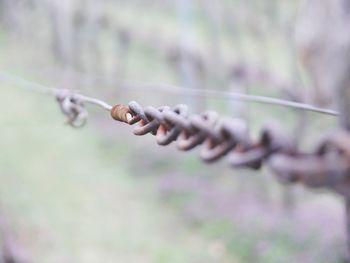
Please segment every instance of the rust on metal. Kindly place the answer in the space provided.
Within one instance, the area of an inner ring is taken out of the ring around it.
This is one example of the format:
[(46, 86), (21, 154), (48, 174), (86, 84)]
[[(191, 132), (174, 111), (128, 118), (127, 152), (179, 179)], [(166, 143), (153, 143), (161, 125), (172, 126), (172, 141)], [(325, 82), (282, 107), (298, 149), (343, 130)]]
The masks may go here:
[(110, 112), (113, 119), (118, 121), (128, 123), (131, 121), (132, 117), (131, 111), (127, 105), (120, 104), (116, 104), (118, 105), (113, 106)]
[(334, 190), (339, 193), (350, 197), (350, 179), (347, 175), (350, 170), (350, 135), (347, 131), (335, 132), (323, 139), (313, 153), (304, 153), (296, 150), (291, 136), (278, 125), (274, 123), (265, 126), (261, 131), (258, 138), (255, 142), (250, 137), (246, 122), (242, 120), (227, 118), (220, 118), (216, 112), (210, 111), (200, 114), (189, 114), (187, 105), (178, 105), (173, 108), (167, 106), (157, 107), (148, 107), (144, 108), (133, 100), (128, 106), (113, 108), (125, 118), (125, 113), (130, 113), (131, 117), (125, 121), (131, 125), (135, 124), (134, 135), (142, 135), (151, 134), (156, 135), (156, 140), (159, 145), (167, 145), (175, 141), (178, 149), (186, 151), (200, 146), (200, 158), (206, 162), (214, 162), (226, 156), (231, 167), (242, 167), (258, 169), (264, 164), (272, 170), (282, 182), (294, 183), (298, 182), (313, 188), (324, 187)]

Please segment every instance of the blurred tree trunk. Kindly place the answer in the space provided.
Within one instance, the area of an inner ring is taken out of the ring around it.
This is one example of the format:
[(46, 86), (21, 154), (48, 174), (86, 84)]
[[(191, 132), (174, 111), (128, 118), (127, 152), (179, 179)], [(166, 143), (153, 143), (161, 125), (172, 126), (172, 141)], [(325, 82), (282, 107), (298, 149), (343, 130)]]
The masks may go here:
[(116, 28), (113, 32), (114, 34), (116, 54), (113, 73), (112, 80), (115, 81), (115, 86), (119, 88), (123, 88), (128, 74), (128, 61), (130, 52), (131, 40), (131, 33), (128, 29), (124, 28)]
[(5, 12), (6, 8), (5, 10), (6, 7), (5, 0), (0, 0), (0, 24), (1, 26), (5, 26), (6, 20), (6, 10)]
[[(179, 20), (181, 33), (180, 38), (179, 58), (178, 63), (178, 70), (180, 77), (182, 86), (189, 89), (194, 88), (200, 88), (199, 74), (199, 70), (198, 65), (194, 56), (192, 56), (192, 51), (194, 47), (194, 35), (192, 31), (193, 23), (193, 8), (194, 8), (192, 0), (177, 0), (177, 4), (178, 20)], [(197, 111), (203, 110), (203, 105), (199, 105), (203, 100), (199, 101), (198, 99), (191, 96), (186, 96), (185, 100), (191, 107)]]
[[(313, 89), (314, 95), (323, 102), (333, 99), (337, 103), (337, 107), (340, 113), (339, 122), (342, 130), (350, 131), (350, 36), (349, 32), (350, 24), (350, 0), (325, 0), (321, 1), (313, 0), (307, 0), (302, 8), (300, 19), (298, 25), (297, 37), (299, 50), (304, 67), (309, 74)], [(346, 198), (345, 202), (346, 210), (346, 221), (348, 244), (348, 249), (347, 262), (350, 262), (350, 199)], [(343, 175), (348, 177), (348, 174)]]
[(105, 67), (103, 58), (103, 54), (101, 50), (100, 43), (102, 27), (103, 24), (100, 22), (103, 17), (103, 1), (88, 0), (86, 4), (86, 10), (87, 16), (86, 25), (86, 32), (87, 50), (89, 59), (88, 64), (88, 72), (92, 73), (93, 75), (104, 76), (105, 72)]
[(55, 1), (50, 1), (48, 6), (49, 10), (50, 17), (52, 30), (52, 48), (54, 52), (56, 59), (65, 66), (69, 67), (74, 64), (72, 60), (74, 56), (73, 51), (73, 38), (72, 40), (74, 29), (73, 31), (74, 20), (75, 16), (74, 15), (73, 5), (69, 2), (64, 0), (62, 1), (57, 0)]
[(216, 1), (206, 0), (203, 5), (206, 13), (209, 19), (209, 32), (208, 37), (210, 40), (210, 57), (209, 55), (210, 60), (208, 65), (210, 69), (208, 73), (209, 83), (217, 86), (221, 86), (226, 87), (225, 89), (229, 88), (228, 85), (229, 83), (225, 63), (223, 59), (222, 40), (222, 4), (220, 1)]
[[(76, 71), (85, 71), (94, 75), (103, 75), (104, 69), (103, 60), (99, 44), (101, 28), (102, 7), (100, 2), (92, 1), (77, 1), (73, 2), (66, 0), (49, 1), (48, 7), (50, 16), (52, 31), (52, 50), (57, 60), (66, 70), (66, 86), (69, 83), (76, 83), (81, 78), (76, 78)], [(90, 81), (95, 81), (96, 78), (91, 78)]]
[[(292, 15), (287, 16), (285, 13), (281, 11), (275, 14), (276, 18), (278, 29), (284, 39), (285, 43), (288, 48), (289, 62), (289, 69), (291, 78), (295, 82), (299, 84), (295, 86), (300, 90), (287, 91), (290, 94), (301, 94), (303, 91), (299, 88), (302, 88), (302, 84), (298, 69), (297, 54), (294, 35), (293, 33), (295, 29), (294, 26), (296, 17)], [(297, 148), (302, 144), (304, 135), (306, 131), (307, 126), (307, 112), (300, 110), (296, 110), (297, 118), (295, 128), (293, 133), (294, 135), (294, 141)], [(282, 202), (284, 210), (288, 213), (293, 212), (297, 204), (297, 199), (293, 185), (283, 185), (283, 191)], [(283, 6), (287, 3), (278, 3), (279, 10), (284, 10), (288, 8), (288, 6)], [(275, 4), (277, 5), (277, 1)]]
[(76, 26), (80, 29), (81, 17), (77, 16), (77, 11), (81, 6), (83, 2), (80, 1), (72, 2), (68, 0), (54, 0), (48, 2), (48, 11), (50, 15), (49, 18), (51, 23), (52, 33), (52, 38), (51, 43), (53, 52), (56, 59), (64, 69), (64, 73), (62, 77), (62, 85), (67, 88), (75, 88), (77, 84), (78, 79), (75, 72), (76, 68), (81, 66), (81, 45), (78, 49), (77, 46), (82, 42), (76, 37), (79, 37)]
[(21, 29), (21, 19), (22, 21), (24, 16), (23, 9), (23, 5), (21, 5), (21, 1), (19, 0), (0, 0), (0, 17), (3, 24), (5, 28), (6, 28), (12, 32), (15, 32)]

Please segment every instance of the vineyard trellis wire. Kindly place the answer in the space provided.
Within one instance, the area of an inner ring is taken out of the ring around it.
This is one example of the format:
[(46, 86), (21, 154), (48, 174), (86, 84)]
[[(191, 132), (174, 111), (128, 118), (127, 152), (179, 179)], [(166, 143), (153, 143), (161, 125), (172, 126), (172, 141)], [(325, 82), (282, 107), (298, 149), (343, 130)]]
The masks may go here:
[[(62, 112), (67, 117), (67, 123), (74, 127), (82, 127), (86, 122), (88, 115), (85, 103), (94, 104), (110, 112), (112, 119), (132, 125), (137, 124), (133, 131), (136, 136), (145, 135), (149, 133), (155, 135), (158, 145), (167, 145), (175, 141), (178, 150), (187, 151), (201, 145), (200, 156), (204, 162), (212, 163), (228, 155), (228, 162), (231, 167), (246, 167), (254, 169), (258, 169), (265, 163), (278, 177), (282, 182), (301, 182), (310, 187), (327, 187), (349, 197), (350, 195), (344, 186), (348, 179), (345, 175), (350, 168), (350, 138), (344, 131), (334, 132), (323, 139), (312, 153), (300, 153), (293, 144), (293, 138), (276, 123), (270, 123), (261, 129), (259, 139), (254, 143), (250, 137), (246, 122), (242, 119), (220, 118), (216, 112), (208, 111), (201, 114), (190, 114), (187, 106), (183, 104), (178, 105), (172, 108), (168, 106), (144, 108), (134, 101), (127, 105), (119, 104), (113, 106), (101, 100), (83, 95), (71, 90), (48, 87), (19, 78), (5, 72), (1, 72), (0, 77), (3, 81), (11, 81), (30, 90), (55, 96)], [(316, 107), (306, 104), (289, 102), (284, 100), (278, 100), (278, 105), (313, 111), (324, 114), (337, 115), (336, 111)], [(265, 103), (275, 104), (276, 98), (261, 97)], [(243, 100), (256, 102), (256, 97), (245, 94)], [(230, 93), (234, 96), (240, 94)], [(235, 99), (241, 99), (238, 95)]]
[[(114, 120), (134, 126), (133, 133), (139, 136), (149, 134), (154, 135), (158, 144), (164, 146), (175, 142), (178, 150), (187, 151), (200, 146), (200, 157), (204, 162), (212, 163), (226, 156), (230, 166), (234, 168), (244, 168), (258, 169), (265, 165), (274, 173), (282, 183), (301, 183), (308, 187), (315, 188), (328, 188), (350, 199), (349, 185), (350, 159), (350, 135), (344, 131), (334, 132), (324, 138), (312, 153), (305, 153), (298, 151), (291, 136), (276, 123), (271, 123), (262, 128), (258, 140), (254, 141), (250, 138), (247, 123), (243, 119), (221, 118), (213, 111), (208, 111), (201, 114), (190, 114), (187, 106), (183, 104), (178, 105), (172, 108), (168, 106), (156, 107), (143, 107), (133, 100), (128, 105), (118, 104), (113, 106), (102, 100), (86, 96), (72, 90), (48, 87), (19, 78), (5, 72), (0, 72), (0, 80), (13, 83), (31, 91), (47, 94), (55, 97), (62, 112), (67, 117), (67, 123), (73, 127), (82, 127), (86, 122), (88, 115), (86, 104), (93, 104), (109, 112)], [(318, 108), (307, 104), (297, 103), (297, 105), (282, 100), (277, 105), (301, 109), (334, 116), (340, 114), (333, 110)], [(264, 97), (266, 103), (274, 104), (274, 99)], [(248, 101), (257, 102), (255, 100), (246, 95)]]
[[(350, 147), (349, 135), (345, 130), (350, 129), (350, 94), (344, 90), (348, 87), (349, 79), (344, 77), (344, 71), (348, 73), (348, 63), (341, 62), (348, 60), (348, 48), (347, 35), (349, 22), (341, 10), (348, 11), (347, 1), (340, 0), (332, 2), (341, 9), (332, 9), (333, 5), (329, 5), (327, 14), (334, 20), (325, 19), (326, 15), (318, 12), (323, 21), (317, 20), (321, 29), (317, 35), (317, 30), (311, 29), (306, 22), (301, 27), (312, 33), (310, 39), (308, 35), (302, 40), (309, 40), (309, 46), (300, 51), (306, 69), (313, 80), (312, 87), (329, 90), (334, 89), (338, 100), (340, 114), (334, 110), (323, 109), (295, 102), (288, 102), (281, 100), (228, 92), (192, 89), (176, 90), (165, 90), (172, 94), (184, 93), (189, 96), (207, 96), (272, 104), (334, 115), (341, 115), (341, 131), (333, 133), (321, 141), (313, 152), (305, 153), (298, 151), (287, 133), (275, 125), (269, 125), (262, 129), (258, 141), (253, 141), (247, 135), (248, 131), (245, 122), (241, 120), (221, 119), (216, 113), (212, 112), (196, 115), (189, 115), (186, 105), (179, 105), (173, 108), (165, 106), (158, 108), (150, 107), (144, 108), (134, 102), (124, 105), (110, 105), (100, 100), (82, 95), (74, 91), (55, 89), (47, 89), (41, 86), (37, 86), (37, 90), (55, 96), (63, 113), (67, 116), (67, 121), (71, 126), (80, 127), (84, 125), (88, 117), (88, 113), (85, 104), (90, 103), (100, 106), (111, 113), (114, 119), (136, 126), (134, 130), (135, 135), (154, 134), (158, 143), (162, 145), (174, 142), (180, 150), (186, 150), (201, 145), (200, 152), (201, 158), (208, 162), (212, 162), (228, 154), (228, 162), (233, 166), (245, 166), (257, 169), (264, 163), (283, 181), (290, 182), (301, 182), (310, 187), (326, 187), (334, 190), (346, 197), (348, 218), (348, 233), (350, 237), (350, 200), (348, 192), (349, 157)], [(315, 15), (320, 9), (314, 7), (323, 5), (316, 1), (310, 0), (311, 9), (316, 10)], [(151, 40), (151, 47), (157, 41)], [(125, 85), (129, 88), (135, 88), (131, 85)], [(147, 89), (156, 89), (154, 86)], [(259, 42), (259, 47), (264, 44)], [(266, 62), (263, 54), (263, 62)]]

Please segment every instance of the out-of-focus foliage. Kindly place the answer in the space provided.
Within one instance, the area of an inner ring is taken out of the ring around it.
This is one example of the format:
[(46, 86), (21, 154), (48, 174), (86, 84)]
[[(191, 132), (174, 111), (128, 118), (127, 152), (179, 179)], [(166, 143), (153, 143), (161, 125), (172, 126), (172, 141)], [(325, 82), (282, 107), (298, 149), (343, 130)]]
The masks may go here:
[[(152, 137), (133, 137), (130, 130), (111, 121), (106, 113), (92, 110), (88, 128), (80, 130), (73, 130), (65, 126), (53, 99), (15, 89), (17, 85), (1, 82), (0, 150), (0, 216), (7, 222), (1, 237), (3, 245), (10, 242), (34, 262), (266, 262), (340, 262), (345, 249), (342, 214), (339, 200), (328, 193), (317, 194), (277, 184), (268, 171), (256, 172), (231, 170), (222, 164), (207, 167), (200, 163), (195, 152), (185, 154), (155, 145)], [(269, 118), (277, 119), (294, 134), (302, 149), (309, 149), (324, 130), (335, 125), (334, 118), (310, 114), (302, 114), (284, 108), (245, 104), (223, 100), (171, 96), (164, 92), (148, 91), (146, 83), (158, 83), (161, 90), (168, 83), (189, 88), (227, 90), (246, 93), (276, 96), (299, 101), (324, 102), (322, 94), (318, 93), (301, 77), (294, 37), (294, 28), (299, 6), (298, 1), (188, 0), (71, 1), (67, 0), (0, 0), (0, 71), (5, 70), (43, 84), (79, 90), (114, 103), (136, 100), (145, 105), (188, 103), (194, 111), (212, 108), (223, 114), (249, 118), (252, 134)]]

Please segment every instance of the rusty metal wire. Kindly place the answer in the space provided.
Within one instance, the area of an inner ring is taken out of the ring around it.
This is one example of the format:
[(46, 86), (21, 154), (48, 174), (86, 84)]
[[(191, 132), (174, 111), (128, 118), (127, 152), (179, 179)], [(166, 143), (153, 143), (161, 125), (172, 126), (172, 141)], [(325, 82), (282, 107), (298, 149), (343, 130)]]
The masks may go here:
[(137, 102), (133, 101), (127, 105), (115, 107), (111, 114), (114, 119), (118, 120), (116, 109), (122, 109), (123, 114), (131, 114), (132, 118), (125, 122), (126, 118), (119, 120), (135, 126), (133, 131), (135, 135), (141, 136), (149, 133), (155, 136), (157, 144), (166, 146), (174, 142), (179, 150), (187, 151), (200, 146), (200, 158), (207, 163), (212, 163), (226, 156), (228, 162), (231, 167), (239, 168), (243, 167), (247, 168), (258, 169), (264, 164), (275, 174), (281, 182), (288, 183), (300, 182), (309, 187), (323, 187), (330, 188), (343, 195), (348, 195), (347, 186), (350, 182), (349, 174), (350, 168), (350, 135), (344, 131), (334, 132), (322, 140), (315, 151), (311, 153), (303, 153), (296, 150), (292, 137), (276, 123), (271, 123), (263, 127), (257, 140), (253, 141), (249, 135), (247, 125), (244, 120), (229, 118), (220, 118), (216, 112), (210, 111), (200, 114), (189, 115), (188, 107), (182, 104), (174, 107), (163, 106), (159, 108), (151, 107), (142, 108)]
[[(350, 198), (348, 188), (350, 184), (350, 159), (350, 135), (344, 131), (334, 132), (321, 141), (315, 151), (310, 153), (303, 153), (296, 150), (293, 140), (283, 129), (276, 124), (270, 124), (263, 127), (257, 140), (252, 140), (244, 120), (228, 118), (220, 118), (216, 112), (208, 111), (201, 114), (189, 114), (188, 107), (182, 104), (172, 108), (168, 106), (144, 108), (137, 103), (133, 101), (126, 105), (119, 104), (112, 106), (103, 101), (82, 95), (70, 90), (51, 88), (24, 80), (18, 81), (17, 77), (15, 83), (34, 91), (41, 92), (55, 96), (63, 114), (67, 117), (67, 123), (74, 127), (82, 127), (86, 122), (88, 114), (85, 104), (93, 104), (109, 111), (113, 119), (135, 126), (133, 133), (139, 136), (149, 134), (155, 135), (158, 145), (167, 145), (174, 142), (179, 150), (187, 151), (200, 146), (200, 157), (204, 162), (212, 163), (226, 156), (230, 166), (236, 168), (245, 167), (259, 170), (264, 163), (282, 182), (289, 183), (300, 182), (309, 187), (327, 187)], [(8, 81), (15, 79), (4, 78)]]

